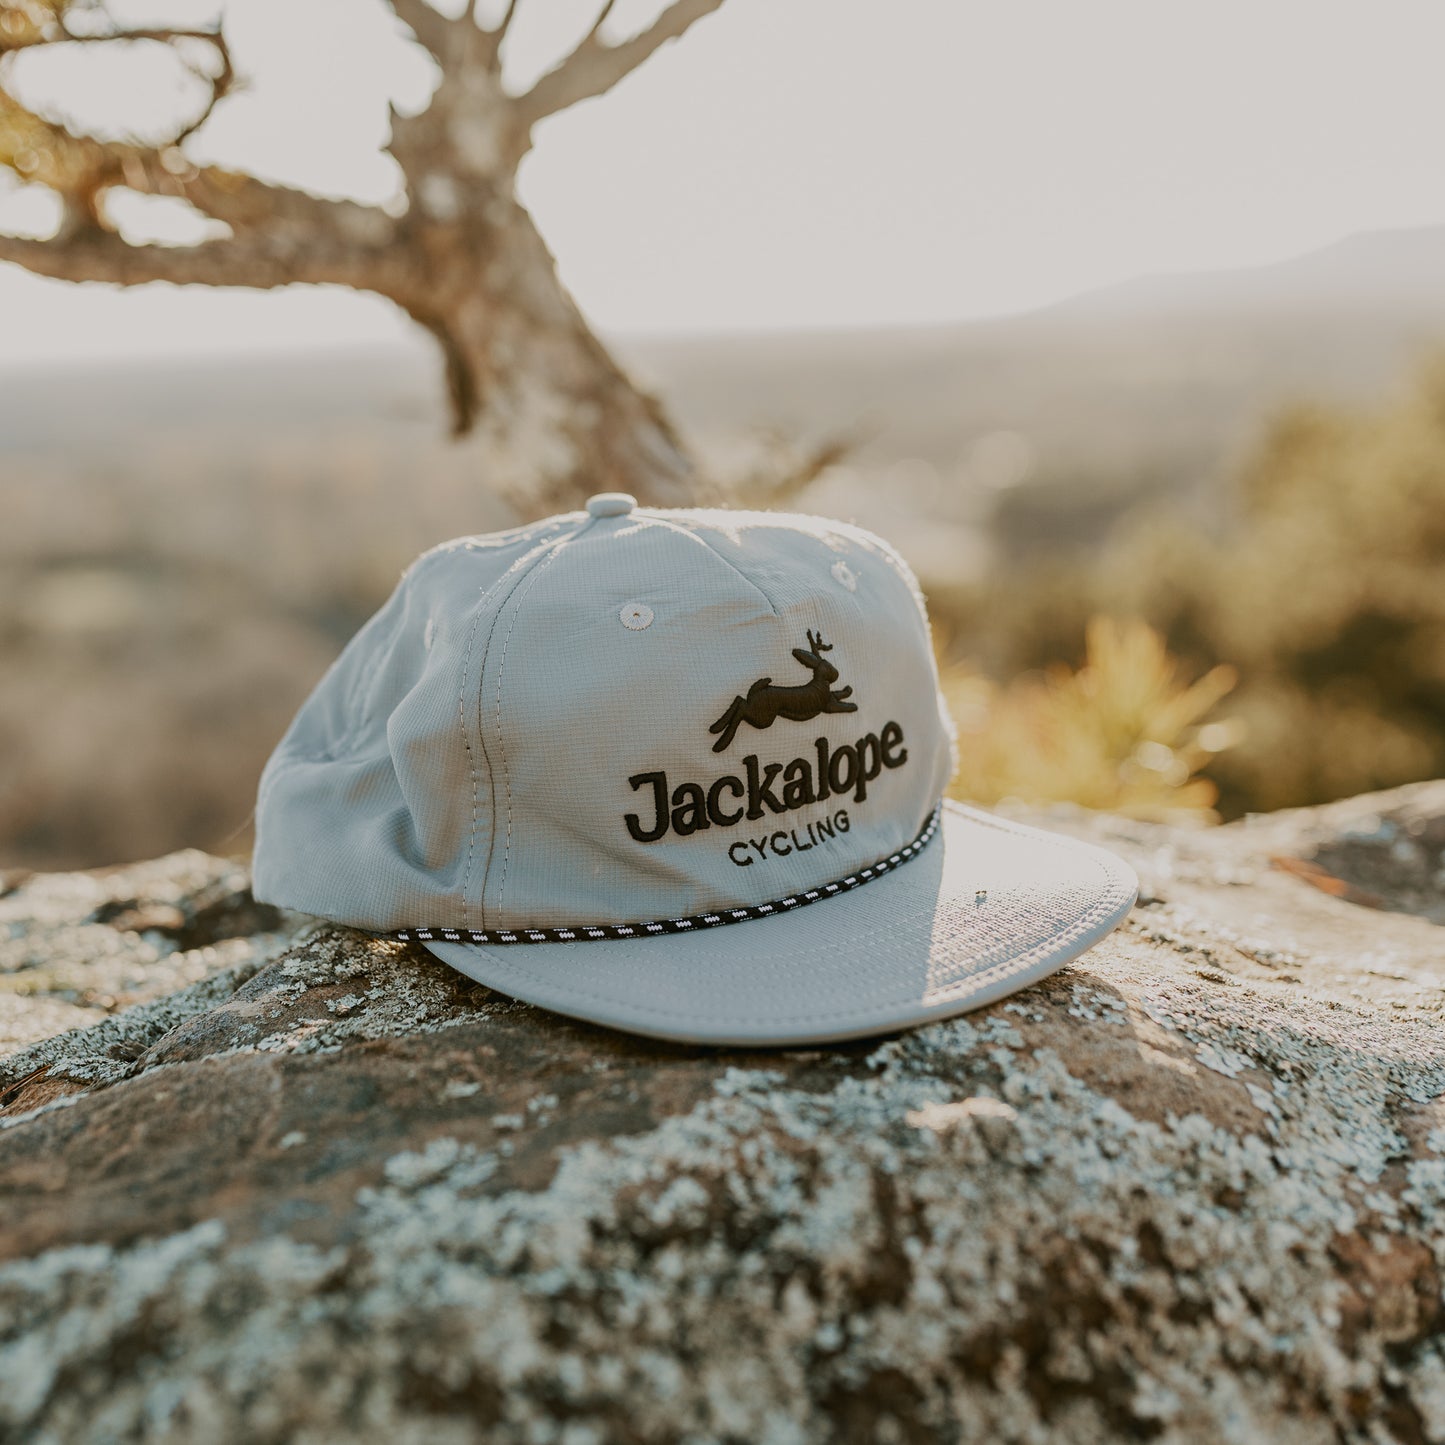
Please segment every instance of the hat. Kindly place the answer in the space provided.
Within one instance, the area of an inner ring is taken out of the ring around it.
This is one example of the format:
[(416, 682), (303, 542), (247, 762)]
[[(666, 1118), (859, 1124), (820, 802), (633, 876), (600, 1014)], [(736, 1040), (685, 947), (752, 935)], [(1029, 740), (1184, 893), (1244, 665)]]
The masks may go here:
[(1131, 869), (1107, 852), (943, 800), (954, 764), (952, 729), (940, 693), (923, 600), (909, 568), (884, 541), (850, 524), (789, 514), (639, 508), (629, 495), (603, 493), (575, 512), (520, 529), (450, 542), (422, 556), (318, 684), (266, 766), (258, 796), (254, 883), (258, 899), (423, 944), (472, 979), (543, 1008), (637, 1033), (695, 1042), (780, 1045), (872, 1035), (977, 1008), (1047, 975), (1103, 937), (1127, 915), (1137, 888)]

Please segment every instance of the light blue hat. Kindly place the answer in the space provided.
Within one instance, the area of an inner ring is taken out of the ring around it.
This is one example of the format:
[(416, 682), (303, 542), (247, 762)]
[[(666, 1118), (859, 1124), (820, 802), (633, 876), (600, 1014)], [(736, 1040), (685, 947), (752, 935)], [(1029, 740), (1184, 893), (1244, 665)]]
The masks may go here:
[(939, 691), (924, 604), (909, 568), (880, 538), (838, 521), (770, 513), (643, 509), (623, 494), (601, 494), (578, 512), (514, 531), (453, 541), (422, 556), (320, 682), (266, 766), (258, 801), (254, 891), (261, 900), (413, 940), (481, 983), (564, 1014), (656, 1037), (718, 1043), (789, 1044), (876, 1034), (979, 1007), (1048, 974), (1101, 938), (1127, 915), (1137, 888), (1129, 867), (1104, 851), (942, 801), (953, 767), (953, 734)]

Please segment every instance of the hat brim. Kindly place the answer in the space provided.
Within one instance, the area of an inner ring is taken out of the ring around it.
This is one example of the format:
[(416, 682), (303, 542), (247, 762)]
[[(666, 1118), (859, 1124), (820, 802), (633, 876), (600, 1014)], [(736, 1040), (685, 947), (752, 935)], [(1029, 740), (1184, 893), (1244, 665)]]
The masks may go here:
[(908, 863), (854, 890), (801, 910), (691, 934), (498, 946), (429, 940), (425, 945), (443, 961), (490, 988), (553, 1011), (625, 1031), (675, 1041), (720, 1045), (775, 1046), (828, 1042), (881, 1034), (982, 1007), (1044, 978), (1103, 938), (1127, 916), (1137, 894), (1137, 879), (1127, 864), (1101, 849), (948, 802), (934, 840)]

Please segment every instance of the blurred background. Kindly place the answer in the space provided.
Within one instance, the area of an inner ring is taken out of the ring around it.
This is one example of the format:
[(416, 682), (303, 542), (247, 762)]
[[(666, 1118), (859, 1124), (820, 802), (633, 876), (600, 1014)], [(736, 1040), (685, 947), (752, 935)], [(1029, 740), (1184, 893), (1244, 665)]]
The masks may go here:
[[(607, 6), (552, 0), (437, 10), (373, 0), (229, 0), (222, 48), (204, 38), (213, 8), (0, 0), (0, 233), (0, 356), (0, 868), (95, 866), (189, 846), (244, 852), (258, 771), (303, 695), (416, 554), (446, 537), (505, 526), (628, 479), (629, 457), (671, 455), (629, 487), (647, 500), (761, 501), (858, 520), (899, 544), (927, 592), (962, 745), (960, 796), (1054, 800), (1203, 823), (1445, 774), (1445, 349), (1445, 90), (1437, 81), (1445, 12), (1431, 3), (1221, 3), (1187, 12), (1146, 2), (804, 0)], [(376, 220), (363, 262), (331, 263), (361, 206)], [(221, 285), (169, 285), (202, 249)], [(624, 47), (658, 23), (687, 32), (640, 55)]]

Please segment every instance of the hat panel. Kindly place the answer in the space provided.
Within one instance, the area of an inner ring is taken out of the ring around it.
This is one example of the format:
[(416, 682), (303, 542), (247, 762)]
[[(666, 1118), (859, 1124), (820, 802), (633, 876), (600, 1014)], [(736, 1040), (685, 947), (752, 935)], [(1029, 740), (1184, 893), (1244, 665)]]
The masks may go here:
[[(775, 899), (846, 875), (909, 842), (938, 800), (950, 772), (949, 738), (940, 709), (928, 633), (903, 571), (875, 555), (882, 544), (855, 530), (762, 514), (718, 514), (645, 512), (587, 529), (518, 589), (503, 612), (480, 692), (480, 728), (492, 762), (497, 814), (482, 911), (486, 927), (645, 920)], [(651, 619), (639, 628), (621, 620), (631, 604), (641, 604)], [(849, 569), (847, 586), (832, 571), (841, 560)]]
[(464, 539), (424, 555), (405, 574), (390, 599), (350, 642), (301, 708), (266, 767), (258, 796), (253, 886), (259, 899), (361, 926), (392, 930), (427, 917), (452, 927), (474, 925), (478, 915), (467, 907), (466, 888), (479, 895), (491, 813), (481, 802), (485, 773), (478, 742), (466, 725), (474, 723), (478, 640), (495, 608), (495, 600), (568, 518), (494, 538)]

